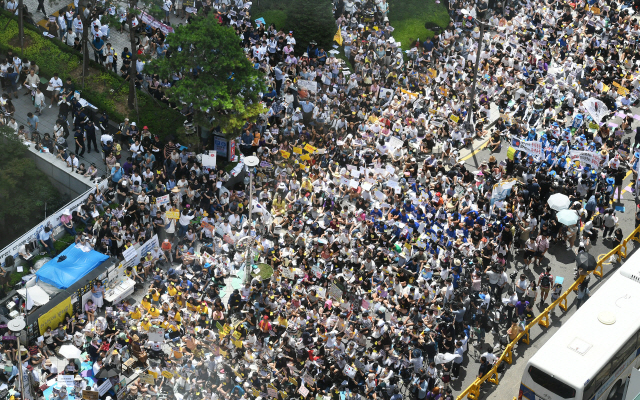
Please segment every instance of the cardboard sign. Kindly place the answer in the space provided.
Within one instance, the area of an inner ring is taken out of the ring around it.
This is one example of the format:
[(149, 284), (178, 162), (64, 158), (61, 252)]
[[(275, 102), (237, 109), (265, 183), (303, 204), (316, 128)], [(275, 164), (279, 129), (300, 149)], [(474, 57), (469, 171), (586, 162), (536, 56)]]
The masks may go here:
[(171, 379), (173, 378), (173, 374), (168, 371), (164, 370), (166, 371), (162, 371), (162, 376), (166, 377), (167, 379)]
[(158, 207), (169, 204), (170, 200), (168, 193), (167, 195), (161, 196), (156, 198), (156, 204)]
[(141, 382), (146, 384), (155, 385), (155, 378), (150, 374), (141, 374), (140, 376), (140, 380)]
[(180, 217), (180, 212), (178, 211), (166, 211), (165, 216), (166, 214), (167, 218), (174, 219), (179, 219)]
[(100, 396), (98, 391), (83, 390), (82, 393), (82, 398), (88, 400), (98, 400)]
[(276, 398), (278, 397), (278, 393), (276, 389), (269, 387), (268, 389), (267, 387), (267, 392), (270, 397)]

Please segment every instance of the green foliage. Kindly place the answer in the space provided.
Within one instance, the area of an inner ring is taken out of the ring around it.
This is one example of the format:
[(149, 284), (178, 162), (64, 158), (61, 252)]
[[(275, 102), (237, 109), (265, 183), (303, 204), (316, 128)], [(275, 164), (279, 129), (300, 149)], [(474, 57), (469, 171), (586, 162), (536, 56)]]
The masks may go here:
[[(215, 119), (214, 124), (219, 125), (223, 132), (230, 134), (237, 133), (247, 119), (254, 118), (265, 110), (259, 102), (259, 93), (265, 90), (265, 78), (262, 72), (254, 68), (241, 49), (239, 39), (232, 28), (219, 25), (214, 15), (207, 17), (196, 18), (191, 24), (179, 26), (166, 40), (173, 52), (171, 58), (161, 57), (149, 63), (149, 71), (157, 73), (162, 77), (169, 76), (176, 71), (183, 71), (183, 78), (174, 86), (167, 91), (168, 96), (176, 102), (192, 103), (195, 110), (200, 113), (208, 111)], [(203, 72), (196, 75), (189, 71), (200, 68)]]
[(333, 41), (333, 38), (337, 30), (337, 26), (333, 14), (333, 8), (331, 0), (296, 0), (291, 2), (287, 12), (287, 24), (288, 29), (293, 31), (297, 42), (295, 50), (300, 54), (304, 52), (311, 41), (316, 41), (319, 49), (323, 47), (328, 51)]
[(63, 205), (63, 200), (44, 173), (37, 168), (35, 162), (27, 156), (28, 149), (17, 137), (10, 128), (0, 126), (0, 189), (0, 229), (0, 248), (4, 246), (39, 222), (44, 218), (45, 202), (48, 209), (57, 209)]
[[(45, 37), (37, 31), (28, 29), (27, 30), (25, 25), (25, 43), (29, 43), (24, 52), (25, 58), (31, 60), (35, 60), (37, 65), (44, 66), (53, 76), (53, 72), (58, 72), (63, 78), (69, 72), (80, 66), (80, 60), (72, 54), (63, 51), (60, 47), (52, 46), (53, 41)], [(9, 44), (11, 40), (18, 37), (18, 23), (14, 20), (7, 25), (8, 19), (5, 12), (0, 17), (0, 27), (7, 27), (0, 31), (0, 48), (4, 53), (9, 49), (20, 54), (20, 46), (13, 46)]]
[[(175, 135), (182, 126), (184, 118), (178, 111), (171, 109), (163, 103), (157, 102), (146, 93), (138, 91), (138, 98), (139, 120), (136, 111), (127, 109), (128, 83), (115, 73), (106, 70), (91, 59), (88, 64), (90, 73), (85, 79), (85, 86), (83, 90), (81, 77), (82, 59), (81, 53), (74, 50), (60, 41), (46, 38), (32, 26), (25, 24), (25, 35), (29, 37), (25, 51), (25, 57), (36, 62), (40, 69), (40, 77), (50, 78), (56, 72), (60, 74), (61, 79), (71, 76), (75, 83), (77, 88), (81, 89), (83, 97), (101, 111), (106, 111), (113, 121), (123, 121), (126, 117), (148, 126), (151, 132), (163, 138), (169, 135)], [(18, 35), (18, 25), (15, 18), (2, 10), (0, 14), (0, 27), (7, 27), (0, 31), (0, 51), (5, 52), (10, 49), (19, 54), (20, 48), (8, 43)]]
[(394, 27), (393, 35), (397, 42), (401, 42), (401, 47), (406, 50), (410, 48), (418, 38), (423, 41), (428, 37), (434, 36), (434, 31), (425, 29), (425, 24), (433, 25), (434, 24), (444, 28), (449, 24), (449, 16), (446, 5), (444, 0), (439, 5), (429, 0), (389, 0), (389, 14), (388, 14), (390, 25)]

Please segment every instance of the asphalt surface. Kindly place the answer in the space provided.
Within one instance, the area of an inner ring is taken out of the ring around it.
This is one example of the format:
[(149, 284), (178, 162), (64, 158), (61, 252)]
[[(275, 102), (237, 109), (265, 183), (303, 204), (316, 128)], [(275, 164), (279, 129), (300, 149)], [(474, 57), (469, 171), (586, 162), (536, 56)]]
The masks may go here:
[[(479, 399), (512, 399), (518, 395), (521, 380), (527, 361), (562, 325), (575, 311), (575, 293), (568, 296), (568, 311), (563, 311), (558, 306), (550, 314), (550, 328), (536, 326), (530, 332), (530, 345), (520, 344), (514, 349), (513, 362), (499, 376), (499, 386), (486, 381), (482, 386)], [(486, 351), (489, 346), (495, 346), (494, 354), (499, 356), (503, 352), (497, 348), (498, 338), (487, 332), (484, 344), (470, 344), (458, 380), (450, 382), (454, 395), (457, 396), (474, 382), (478, 372), (480, 355)], [(574, 282), (575, 250), (566, 250), (564, 244), (552, 244), (547, 254), (548, 264), (543, 261), (543, 267), (551, 266), (553, 276), (565, 277), (563, 286), (565, 290)], [(621, 202), (612, 205), (624, 207), (624, 212), (618, 210), (616, 214), (625, 238), (635, 229), (635, 200), (633, 194), (623, 190)], [(504, 141), (500, 152), (492, 152), (486, 148), (477, 149), (468, 154), (461, 154), (467, 168), (474, 171), (493, 154), (498, 161), (506, 159), (508, 144)], [(597, 257), (608, 252), (614, 247), (611, 240), (603, 240), (601, 229), (597, 240), (588, 252)], [(608, 278), (619, 264), (605, 263), (603, 279), (592, 275), (589, 285), (591, 291), (597, 290), (600, 284)], [(515, 263), (511, 258), (507, 274), (523, 270), (522, 257), (516, 257)], [(526, 272), (529, 280), (536, 279), (542, 271), (542, 267), (536, 267)], [(629, 242), (628, 253), (632, 252), (640, 246), (638, 242)], [(629, 172), (622, 186), (624, 188), (631, 184), (632, 176)], [(533, 310), (537, 317), (541, 310), (538, 302)], [(615, 117), (610, 120), (620, 125), (620, 118)], [(633, 144), (632, 133), (626, 133), (624, 137), (630, 137)], [(638, 113), (639, 108), (632, 108), (633, 114)], [(634, 119), (633, 132), (638, 124)], [(507, 332), (503, 328), (501, 332)]]

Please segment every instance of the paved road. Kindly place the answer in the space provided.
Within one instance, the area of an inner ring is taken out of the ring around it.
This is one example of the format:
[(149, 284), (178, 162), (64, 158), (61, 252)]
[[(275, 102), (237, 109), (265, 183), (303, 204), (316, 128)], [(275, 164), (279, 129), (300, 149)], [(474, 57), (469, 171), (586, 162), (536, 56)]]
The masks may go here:
[[(565, 313), (558, 307), (550, 314), (551, 324), (549, 328), (544, 328), (537, 326), (531, 331), (531, 340), (530, 345), (522, 344), (518, 345), (514, 352), (514, 362), (499, 376), (499, 386), (487, 382), (482, 386), (480, 399), (511, 399), (518, 394), (521, 378), (528, 360), (575, 311), (574, 295), (570, 295), (568, 299), (569, 308)], [(565, 290), (574, 280), (575, 253), (566, 250), (565, 245), (555, 245), (548, 251), (548, 259), (554, 276), (561, 276), (565, 278)], [(458, 380), (451, 383), (455, 396), (473, 383), (478, 372), (479, 360), (474, 359), (474, 347), (469, 345), (469, 351), (466, 357), (463, 370)], [(619, 225), (626, 238), (635, 228), (635, 219), (634, 215), (635, 205), (634, 197), (631, 193), (623, 191), (621, 205), (625, 207), (625, 211), (616, 213), (619, 218)], [(475, 171), (481, 163), (488, 160), (492, 153), (499, 160), (505, 159), (508, 146), (504, 143), (500, 152), (491, 153), (488, 149), (484, 148), (462, 155), (467, 168)], [(602, 241), (601, 230), (599, 237), (589, 252), (597, 258), (601, 254), (607, 253), (613, 248), (612, 241)], [(597, 290), (599, 284), (610, 276), (616, 265), (605, 265), (603, 279), (593, 276), (590, 282), (590, 291)], [(485, 340), (486, 345), (480, 347), (478, 354), (482, 354), (488, 347), (496, 342), (492, 334), (487, 334)], [(521, 259), (514, 270), (513, 261), (507, 272), (521, 271), (523, 266)], [(632, 252), (640, 245), (636, 242), (631, 242), (627, 251)], [(632, 177), (628, 175), (622, 187), (630, 185)], [(542, 268), (532, 268), (537, 276), (542, 272)], [(541, 311), (536, 304), (533, 311), (537, 314)], [(533, 272), (528, 271), (528, 279), (534, 278)], [(620, 119), (616, 117), (613, 122), (620, 124)], [(638, 109), (633, 109), (634, 113), (638, 113)], [(633, 124), (634, 131), (638, 123)], [(494, 351), (499, 355), (501, 351)], [(626, 137), (633, 135), (627, 133)]]

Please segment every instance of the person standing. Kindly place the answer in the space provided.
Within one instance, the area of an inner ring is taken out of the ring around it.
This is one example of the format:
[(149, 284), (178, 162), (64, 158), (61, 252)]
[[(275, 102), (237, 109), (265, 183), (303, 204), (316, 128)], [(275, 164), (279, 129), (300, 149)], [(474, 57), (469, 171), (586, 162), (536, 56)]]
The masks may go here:
[(85, 130), (87, 142), (87, 149), (88, 153), (91, 153), (91, 148), (92, 142), (95, 152), (98, 152), (98, 150), (96, 138), (96, 128), (92, 120), (90, 118), (85, 126)]
[(546, 299), (549, 293), (551, 287), (553, 283), (553, 276), (551, 273), (551, 267), (548, 266), (544, 272), (540, 274), (538, 281), (538, 285), (540, 288), (540, 297), (541, 295), (540, 307), (543, 307)]
[(589, 299), (589, 294), (588, 281), (585, 279), (579, 284), (577, 292), (576, 304), (578, 309), (581, 307), (582, 303)]
[(536, 240), (536, 244), (535, 259), (534, 266), (540, 266), (541, 262), (549, 247), (549, 241), (544, 233), (541, 233)]
[(613, 233), (618, 220), (612, 210), (608, 210), (610, 211), (607, 211), (603, 219), (604, 226), (603, 235), (603, 240), (611, 237)]
[(79, 157), (83, 157), (85, 150), (85, 142), (84, 133), (81, 126), (77, 126), (75, 131), (74, 138), (76, 146), (75, 147), (75, 152)]
[(452, 368), (452, 380), (458, 379), (460, 371), (460, 368), (463, 362), (464, 358), (464, 350), (462, 346), (462, 341), (457, 341), (455, 345), (454, 353), (456, 356), (453, 361)]
[(39, 236), (39, 240), (41, 244), (45, 247), (45, 250), (49, 255), (52, 259), (55, 255), (54, 243), (55, 239), (53, 238), (51, 229), (47, 225), (44, 230), (40, 232)]
[[(44, 8), (44, 0), (38, 0), (38, 6), (36, 10), (36, 12), (41, 11), (45, 16), (46, 18), (47, 14)], [(55, 21), (55, 17), (52, 17), (54, 20)]]

